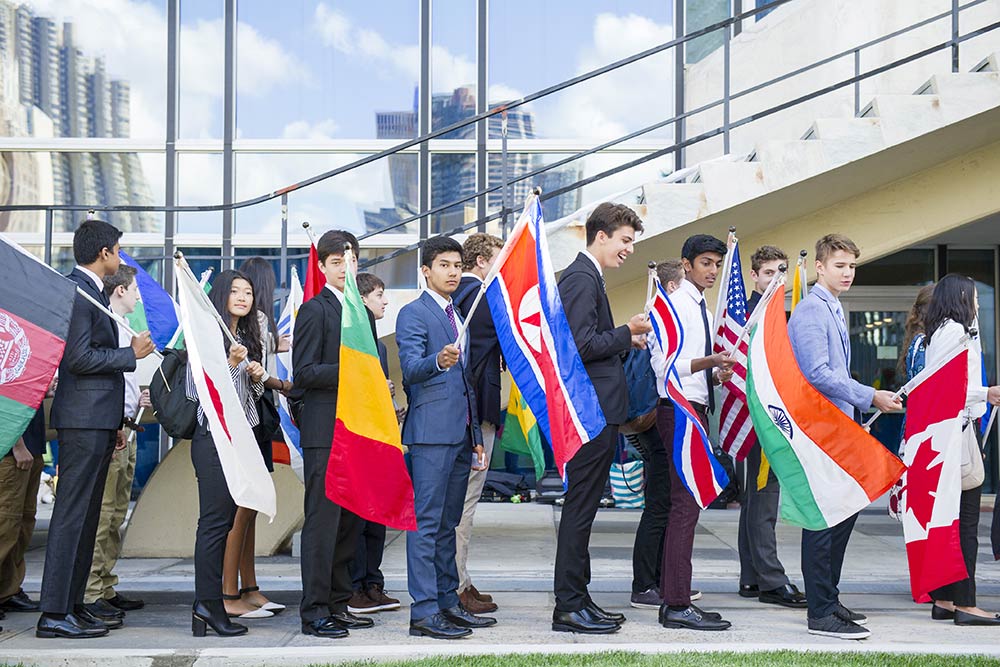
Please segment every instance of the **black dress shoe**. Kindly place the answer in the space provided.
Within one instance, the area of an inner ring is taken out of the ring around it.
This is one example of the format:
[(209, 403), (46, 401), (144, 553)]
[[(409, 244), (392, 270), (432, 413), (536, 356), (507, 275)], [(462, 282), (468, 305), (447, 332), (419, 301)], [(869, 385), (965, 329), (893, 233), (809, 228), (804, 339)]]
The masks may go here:
[(109, 633), (108, 627), (95, 627), (86, 623), (73, 614), (67, 614), (61, 618), (47, 614), (42, 614), (36, 626), (36, 638), (57, 638), (78, 639), (102, 637)]
[(442, 616), (454, 625), (463, 628), (478, 629), (496, 625), (497, 621), (494, 617), (477, 616), (470, 613), (460, 604), (455, 606), (441, 611)]
[(318, 637), (336, 639), (349, 637), (348, 630), (329, 617), (323, 618), (301, 623), (301, 630), (303, 634), (310, 635)]
[(332, 621), (343, 628), (347, 630), (369, 628), (374, 625), (374, 621), (370, 618), (361, 617), (346, 611), (331, 613), (327, 619)]
[(935, 604), (932, 605), (931, 616), (933, 620), (955, 620), (955, 610), (948, 610)]
[(561, 611), (556, 609), (553, 613), (552, 631), (571, 632), (583, 634), (611, 634), (617, 632), (622, 627), (617, 623), (597, 616), (587, 608), (578, 611), (570, 612)]
[(40, 607), (39, 603), (30, 599), (23, 590), (19, 590), (17, 593), (7, 600), (0, 604), (0, 613), (5, 612), (10, 612), (14, 613), (23, 612), (35, 612), (39, 611)]
[(741, 597), (748, 598), (757, 598), (760, 592), (758, 585), (740, 585), (738, 593)]
[(689, 605), (706, 618), (718, 620), (722, 619), (721, 613), (715, 612), (702, 610), (701, 608), (693, 604)]
[(602, 619), (614, 622), (620, 625), (625, 622), (626, 618), (624, 614), (620, 613), (606, 611), (599, 607), (591, 599), (586, 608), (595, 616)]
[(124, 612), (138, 610), (144, 608), (144, 601), (129, 599), (116, 592), (114, 597), (106, 599), (107, 602), (114, 607)]
[(245, 626), (231, 621), (225, 609), (222, 598), (210, 600), (199, 600), (194, 603), (192, 609), (192, 634), (196, 637), (205, 637), (209, 628), (220, 637), (238, 636), (246, 634), (249, 629)]
[(125, 616), (125, 612), (112, 605), (107, 601), (103, 599), (99, 599), (93, 603), (83, 605), (94, 616), (102, 620), (123, 619)]
[(775, 604), (791, 608), (807, 608), (807, 603), (805, 595), (798, 590), (795, 586), (790, 583), (776, 589), (765, 591), (761, 591), (758, 598), (760, 602), (770, 604)]
[(718, 631), (725, 630), (731, 627), (731, 623), (720, 618), (709, 618), (692, 605), (682, 610), (673, 610), (667, 605), (662, 605), (659, 614), (659, 623), (666, 628), (675, 628), (705, 631)]
[(955, 625), (966, 626), (1000, 626), (1000, 614), (996, 614), (986, 617), (971, 614), (956, 608), (954, 619)]
[(95, 627), (106, 627), (109, 631), (123, 627), (123, 619), (114, 617), (110, 618), (100, 617), (94, 614), (88, 609), (88, 605), (75, 605), (73, 614), (80, 620)]
[(439, 639), (457, 639), (471, 635), (472, 629), (465, 627), (460, 627), (451, 622), (444, 614), (439, 612), (423, 619), (410, 621), (409, 634), (413, 636), (424, 636)]

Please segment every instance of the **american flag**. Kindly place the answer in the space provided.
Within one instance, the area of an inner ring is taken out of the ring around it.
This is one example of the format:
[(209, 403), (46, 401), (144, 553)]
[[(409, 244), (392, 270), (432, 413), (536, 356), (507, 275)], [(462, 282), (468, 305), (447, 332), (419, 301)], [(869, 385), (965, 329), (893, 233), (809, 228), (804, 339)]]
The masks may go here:
[[(746, 400), (746, 388), (748, 340), (745, 336), (734, 356), (736, 360), (732, 379), (720, 387), (719, 395), (721, 400), (720, 423), (720, 445), (725, 452), (739, 461), (744, 459), (756, 441)], [(721, 314), (717, 317), (714, 344), (714, 352), (731, 352), (747, 321), (747, 303), (737, 240), (727, 255), (723, 273), (726, 279), (719, 296)]]

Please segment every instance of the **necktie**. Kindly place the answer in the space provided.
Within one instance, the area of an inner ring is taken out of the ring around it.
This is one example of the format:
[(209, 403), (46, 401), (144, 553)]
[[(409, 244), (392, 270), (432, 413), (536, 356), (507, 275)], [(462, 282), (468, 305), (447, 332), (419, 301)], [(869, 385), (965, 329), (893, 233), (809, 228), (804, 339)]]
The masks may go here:
[[(450, 322), (454, 337), (457, 339), (458, 335), (458, 329), (453, 304), (449, 303), (445, 308), (445, 312), (447, 315)], [(466, 419), (466, 425), (470, 424), (470, 410), (467, 404)]]
[[(712, 343), (710, 330), (707, 315), (706, 303), (703, 297), (700, 302), (700, 308), (704, 328), (705, 342), (705, 357), (712, 355)], [(712, 372), (711, 367), (704, 370), (708, 393), (708, 411), (713, 414), (715, 407), (714, 390)]]

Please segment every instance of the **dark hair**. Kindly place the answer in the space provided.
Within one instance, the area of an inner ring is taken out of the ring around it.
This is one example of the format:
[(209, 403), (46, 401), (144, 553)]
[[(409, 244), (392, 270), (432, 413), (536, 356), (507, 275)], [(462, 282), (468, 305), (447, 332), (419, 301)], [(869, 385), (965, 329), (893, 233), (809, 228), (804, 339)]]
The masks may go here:
[[(233, 282), (237, 279), (246, 280), (253, 288), (253, 284), (248, 276), (238, 270), (225, 270), (217, 275), (208, 294), (209, 299), (222, 317), (223, 321), (228, 323), (231, 318), (228, 308), (228, 300)], [(247, 315), (240, 318), (236, 328), (244, 345), (247, 349), (249, 360), (261, 362), (262, 354), (261, 333), (259, 327), (259, 323), (255, 306)], [(227, 353), (230, 347), (230, 342), (227, 335), (224, 342)], [(254, 298), (254, 307), (257, 302)]]
[(628, 226), (633, 228), (637, 232), (643, 232), (643, 224), (637, 213), (631, 208), (623, 204), (616, 204), (605, 202), (596, 207), (586, 221), (586, 243), (589, 247), (594, 241), (598, 232), (603, 231), (608, 237), (612, 236), (617, 229)]
[(111, 252), (122, 236), (122, 232), (112, 225), (104, 221), (93, 219), (82, 222), (75, 232), (73, 240), (73, 249), (75, 262), (79, 265), (84, 266), (94, 263), (98, 258), (102, 250), (106, 248)]
[(901, 354), (897, 363), (897, 368), (902, 375), (906, 375), (906, 360), (910, 346), (915, 336), (919, 333), (924, 333), (926, 316), (935, 286), (931, 283), (921, 288), (918, 293), (915, 301), (908, 314), (905, 324), (905, 334), (904, 343), (901, 349)]
[(463, 254), (463, 248), (453, 237), (437, 236), (425, 240), (421, 245), (421, 265), (430, 268), (435, 258), (444, 253), (457, 252), (461, 258)]
[(671, 259), (656, 264), (657, 277), (666, 290), (666, 283), (672, 281), (679, 284), (684, 278), (684, 271), (682, 262), (678, 259)]
[(682, 257), (693, 263), (695, 258), (702, 254), (709, 253), (715, 253), (725, 257), (728, 248), (724, 242), (713, 236), (705, 234), (699, 234), (689, 237), (684, 243), (682, 249)]
[(844, 251), (852, 253), (856, 259), (860, 257), (861, 252), (857, 245), (849, 238), (841, 234), (828, 234), (817, 241), (815, 246), (816, 260), (820, 262), (824, 262), (830, 254), (836, 251)]
[(783, 260), (787, 262), (788, 258), (786, 254), (778, 247), (771, 245), (764, 245), (757, 249), (753, 254), (751, 258), (751, 269), (755, 272), (759, 272), (763, 264), (769, 262), (776, 260)]
[(135, 279), (137, 272), (135, 268), (123, 262), (120, 264), (116, 273), (103, 278), (104, 288), (105, 293), (110, 297), (116, 289), (120, 286), (127, 289)]
[(968, 334), (976, 317), (974, 298), (975, 290), (975, 282), (971, 278), (953, 273), (945, 276), (935, 285), (924, 323), (926, 335), (929, 340), (938, 328), (947, 320), (952, 320), (962, 325)]
[(274, 294), (276, 287), (276, 277), (271, 263), (262, 256), (254, 256), (243, 261), (238, 270), (249, 278), (254, 290), (254, 307), (266, 316), (269, 330), (272, 335), (277, 339), (277, 328), (274, 316)]
[(501, 249), (504, 244), (503, 240), (493, 235), (485, 233), (476, 233), (469, 236), (463, 244), (463, 269), (468, 271), (474, 269), (477, 265), (477, 260), (480, 255), (488, 260), (492, 254), (493, 249)]
[(385, 289), (385, 282), (375, 274), (364, 272), (359, 272), (356, 277), (358, 289), (362, 297), (366, 297), (371, 293), (377, 289)]
[(321, 236), (316, 245), (318, 258), (321, 263), (325, 262), (330, 255), (343, 256), (345, 245), (350, 244), (355, 256), (359, 256), (360, 250), (358, 239), (350, 232), (343, 230), (332, 230), (326, 232)]

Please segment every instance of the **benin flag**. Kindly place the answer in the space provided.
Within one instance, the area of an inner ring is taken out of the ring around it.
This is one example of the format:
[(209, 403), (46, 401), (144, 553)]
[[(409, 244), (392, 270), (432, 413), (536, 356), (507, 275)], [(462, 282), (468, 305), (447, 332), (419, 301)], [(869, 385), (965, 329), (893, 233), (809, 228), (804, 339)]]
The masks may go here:
[(544, 472), (544, 455), (542, 449), (542, 440), (537, 421), (516, 385), (512, 384), (500, 447), (506, 451), (517, 454), (531, 457), (535, 469), (536, 479), (541, 479)]
[(903, 464), (863, 428), (839, 409), (808, 382), (797, 364), (789, 338), (784, 310), (784, 287), (783, 283), (767, 305), (767, 310), (752, 332), (748, 358), (747, 397), (753, 423), (759, 441), (781, 485), (781, 514), (786, 522), (811, 530), (820, 530), (837, 525), (858, 512), (884, 493), (899, 479), (904, 470)]
[(63, 355), (76, 293), (76, 285), (5, 238), (0, 243), (0, 457), (5, 456), (23, 433), (42, 401)]
[(339, 382), (335, 428), (325, 482), (327, 496), (334, 502), (364, 519), (402, 530), (416, 530), (413, 486), (404, 462), (399, 427), (386, 379), (381, 367), (367, 309), (363, 302), (353, 275), (348, 270), (344, 293), (339, 366)]

